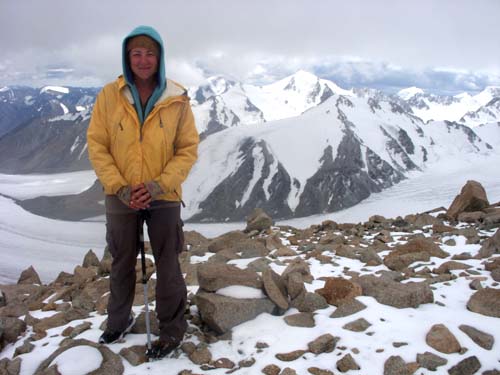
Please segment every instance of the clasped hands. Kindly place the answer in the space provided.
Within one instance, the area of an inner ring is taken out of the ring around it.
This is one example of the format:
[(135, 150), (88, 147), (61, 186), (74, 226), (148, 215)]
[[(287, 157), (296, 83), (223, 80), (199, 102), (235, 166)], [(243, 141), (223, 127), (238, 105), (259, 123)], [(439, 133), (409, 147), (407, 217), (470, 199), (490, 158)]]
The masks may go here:
[(135, 210), (141, 210), (149, 208), (152, 198), (151, 194), (146, 187), (144, 183), (139, 184), (131, 186), (130, 198), (129, 207)]

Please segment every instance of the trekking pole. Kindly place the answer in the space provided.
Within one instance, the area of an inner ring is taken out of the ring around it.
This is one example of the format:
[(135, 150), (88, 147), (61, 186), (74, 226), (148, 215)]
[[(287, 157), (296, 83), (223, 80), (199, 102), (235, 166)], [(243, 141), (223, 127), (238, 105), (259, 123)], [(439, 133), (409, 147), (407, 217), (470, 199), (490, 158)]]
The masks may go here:
[(138, 222), (138, 244), (141, 255), (142, 281), (144, 293), (145, 317), (147, 336), (147, 347), (146, 356), (150, 357), (152, 347), (151, 346), (151, 338), (150, 321), (148, 299), (147, 281), (146, 268), (146, 261), (144, 245), (144, 233), (143, 224), (147, 214), (146, 210), (141, 210), (139, 215)]

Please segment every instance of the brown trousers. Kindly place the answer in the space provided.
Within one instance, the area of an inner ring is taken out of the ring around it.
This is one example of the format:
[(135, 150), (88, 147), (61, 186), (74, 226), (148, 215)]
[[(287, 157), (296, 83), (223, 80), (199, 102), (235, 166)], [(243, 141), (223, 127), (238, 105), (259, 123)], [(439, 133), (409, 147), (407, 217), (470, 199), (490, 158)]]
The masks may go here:
[[(184, 238), (182, 230), (182, 222), (180, 216), (180, 204), (176, 202), (154, 201), (148, 211), (146, 222), (156, 267), (156, 311), (159, 322), (160, 339), (170, 341), (181, 341), (187, 328), (187, 324), (184, 315), (187, 298), (187, 291), (178, 260), (178, 255), (182, 250)], [(131, 209), (124, 204), (115, 196), (108, 195), (105, 200), (106, 208), (106, 238), (109, 250), (113, 258), (110, 279), (110, 297), (108, 303), (108, 329), (116, 331), (122, 331), (126, 328), (128, 319), (135, 295), (136, 275), (135, 269), (139, 250), (137, 244), (137, 232), (138, 220), (142, 220), (138, 212)]]

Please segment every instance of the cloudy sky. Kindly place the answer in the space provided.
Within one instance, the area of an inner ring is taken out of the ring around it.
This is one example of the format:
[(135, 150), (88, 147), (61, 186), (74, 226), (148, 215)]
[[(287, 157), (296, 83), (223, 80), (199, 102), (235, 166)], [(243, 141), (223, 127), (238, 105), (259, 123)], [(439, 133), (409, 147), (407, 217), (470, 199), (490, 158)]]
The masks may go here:
[(488, 85), (500, 85), (500, 55), (499, 30), (500, 1), (496, 0), (281, 0), (191, 0), (173, 1), (89, 0), (84, 1), (56, 0), (0, 0), (0, 33), (2, 52), (0, 56), (0, 85), (25, 84), (39, 86), (50, 84), (100, 86), (118, 76), (121, 70), (120, 51), (122, 38), (137, 25), (146, 24), (155, 27), (164, 38), (167, 52), (167, 74), (185, 85), (198, 85), (207, 75), (225, 74), (237, 79), (265, 83), (284, 77), (299, 69), (304, 69), (334, 81), (342, 87), (371, 87), (393, 90), (414, 85), (434, 91), (451, 92), (480, 90)]

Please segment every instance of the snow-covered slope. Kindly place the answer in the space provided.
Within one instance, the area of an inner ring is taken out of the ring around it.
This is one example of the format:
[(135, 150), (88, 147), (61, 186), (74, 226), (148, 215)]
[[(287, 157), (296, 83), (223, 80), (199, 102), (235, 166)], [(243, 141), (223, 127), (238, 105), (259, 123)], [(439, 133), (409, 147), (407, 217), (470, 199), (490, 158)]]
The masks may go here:
[(464, 115), (460, 120), (460, 122), (466, 124), (471, 127), (474, 127), (483, 124), (500, 121), (500, 95), (492, 99), (485, 105), (481, 106), (480, 108), (473, 112), (469, 112)]
[(441, 122), (426, 124), (394, 102), (373, 99), (370, 95), (362, 98), (333, 95), (325, 102), (297, 117), (270, 122), (263, 126), (241, 126), (212, 135), (200, 145), (200, 157), (185, 185), (185, 197), (189, 207), (187, 216), (195, 220), (208, 221), (242, 220), (254, 207), (262, 207), (276, 217), (304, 216), (337, 210), (352, 206), (369, 196), (402, 180), (411, 172), (424, 170), (427, 164), (453, 157), (458, 159), (480, 154), (485, 155), (491, 152), (491, 146), (478, 137), (471, 129), (457, 123)]

